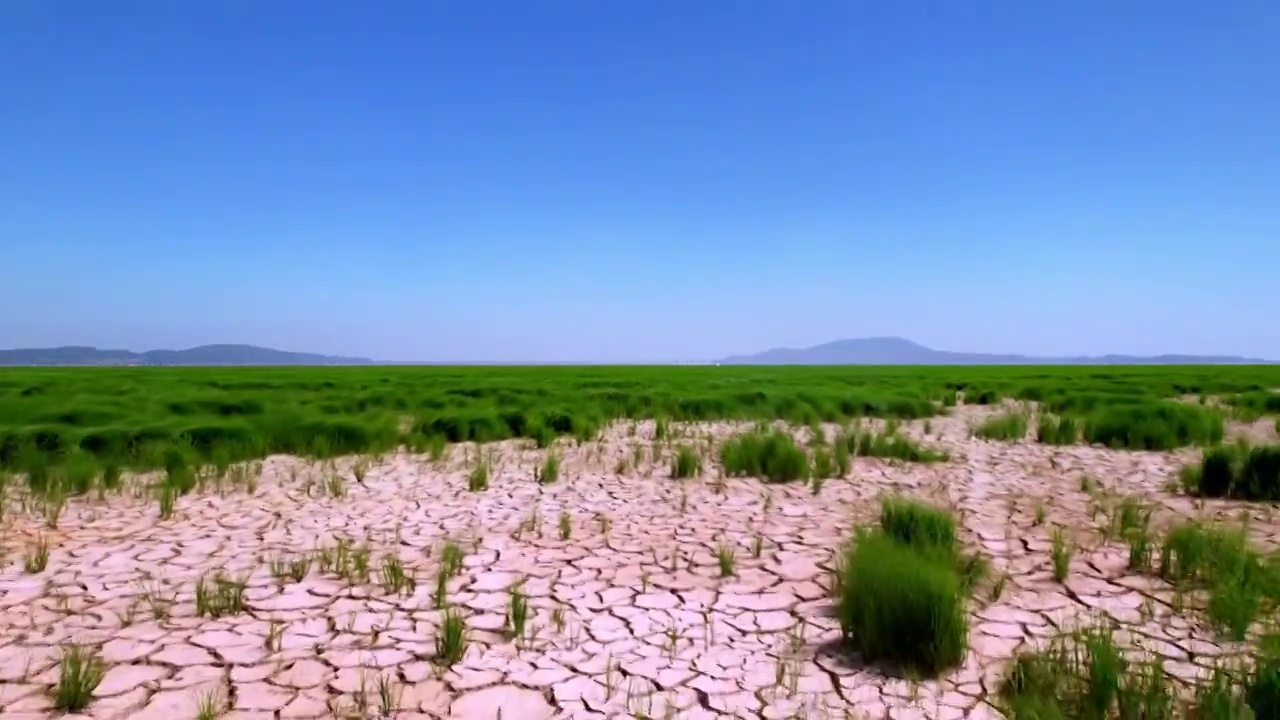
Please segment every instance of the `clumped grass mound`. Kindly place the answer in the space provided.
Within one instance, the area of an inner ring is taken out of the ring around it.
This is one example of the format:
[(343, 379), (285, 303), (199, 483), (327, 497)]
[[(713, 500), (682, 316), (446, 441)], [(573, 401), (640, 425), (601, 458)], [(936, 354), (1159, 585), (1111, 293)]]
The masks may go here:
[(1081, 434), (1080, 426), (1076, 419), (1068, 416), (1061, 417), (1047, 414), (1042, 414), (1039, 419), (1036, 430), (1036, 437), (1037, 441), (1044, 444), (1059, 445), (1070, 445), (1078, 442)]
[(986, 420), (974, 430), (974, 435), (983, 439), (996, 440), (1021, 440), (1026, 437), (1028, 426), (1028, 416), (1022, 412), (1006, 412), (994, 416)]
[(1191, 445), (1211, 445), (1221, 442), (1224, 435), (1224, 423), (1221, 415), (1201, 407), (1172, 402), (1155, 402), (1139, 405), (1102, 407), (1084, 418), (1083, 437), (1088, 443), (1099, 443), (1116, 449), (1165, 450)]
[(672, 478), (682, 479), (693, 477), (701, 472), (702, 465), (700, 456), (691, 448), (687, 446), (680, 446), (672, 460), (671, 473)]
[(810, 468), (809, 459), (804, 450), (797, 445), (791, 436), (783, 432), (755, 430), (737, 435), (722, 445), (720, 459), (725, 473), (731, 476), (759, 477), (771, 482), (782, 482), (807, 478)]
[(1255, 501), (1280, 501), (1280, 445), (1249, 446), (1238, 445), (1231, 447), (1218, 447), (1207, 450), (1198, 466), (1190, 466), (1181, 472), (1181, 479), (1185, 490), (1205, 497), (1226, 498)]
[(870, 662), (887, 662), (912, 672), (932, 675), (961, 662), (967, 647), (968, 628), (966, 597), (976, 573), (971, 570), (981, 563), (962, 559), (955, 533), (955, 520), (943, 510), (905, 499), (886, 499), (882, 506), (880, 529), (858, 531), (838, 564), (832, 589), (836, 615), (848, 644)]
[(946, 452), (925, 448), (892, 428), (882, 433), (871, 431), (854, 431), (843, 438), (848, 452), (854, 456), (891, 458), (904, 460), (910, 462), (936, 462), (948, 459)]

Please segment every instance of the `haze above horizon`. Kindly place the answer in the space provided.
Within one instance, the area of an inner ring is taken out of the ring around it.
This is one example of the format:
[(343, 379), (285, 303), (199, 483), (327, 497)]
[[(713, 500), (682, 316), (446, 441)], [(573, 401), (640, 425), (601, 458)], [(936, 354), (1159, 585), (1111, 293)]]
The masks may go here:
[(12, 108), (0, 114), (0, 347), (184, 348), (213, 343), (244, 343), (295, 351), (425, 361), (681, 361), (815, 345), (842, 338), (902, 336), (934, 348), (1044, 356), (1188, 354), (1280, 358), (1280, 133), (1280, 93), (1273, 92), (1280, 8), (1266, 2), (998, 3), (979, 11), (936, 3), (738, 3), (390, 2), (341, 9), (293, 0), (202, 4), (17, 1), (0, 5), (0, 75)]

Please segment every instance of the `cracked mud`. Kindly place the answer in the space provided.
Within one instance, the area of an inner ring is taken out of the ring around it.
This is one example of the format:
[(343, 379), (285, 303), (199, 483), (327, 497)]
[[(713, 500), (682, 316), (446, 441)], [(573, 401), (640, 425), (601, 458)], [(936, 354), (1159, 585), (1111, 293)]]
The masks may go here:
[[(967, 430), (982, 409), (960, 408), (952, 416), (909, 423), (904, 431), (951, 454), (949, 462), (924, 465), (856, 457), (847, 477), (828, 480), (817, 493), (802, 483), (768, 485), (753, 479), (718, 480), (714, 461), (692, 480), (669, 478), (670, 448), (682, 442), (700, 448), (737, 430), (731, 423), (691, 424), (654, 459), (653, 423), (614, 425), (601, 442), (559, 445), (563, 463), (558, 482), (540, 486), (533, 477), (546, 452), (518, 442), (496, 444), (488, 489), (468, 492), (466, 479), (478, 451), (458, 445), (442, 462), (398, 452), (374, 461), (358, 482), (349, 457), (334, 466), (279, 456), (268, 458), (253, 490), (207, 488), (177, 499), (172, 517), (163, 520), (150, 493), (70, 500), (53, 529), (34, 508), (24, 513), (13, 496), (7, 504), (0, 586), (0, 718), (33, 720), (57, 716), (51, 696), (63, 647), (74, 644), (95, 647), (107, 669), (83, 717), (193, 719), (210, 700), (224, 718), (315, 718), (391, 712), (400, 718), (743, 717), (987, 718), (999, 715), (987, 702), (1006, 661), (1017, 651), (1083, 621), (1106, 614), (1125, 627), (1125, 639), (1163, 657), (1171, 675), (1190, 682), (1218, 658), (1241, 650), (1219, 640), (1193, 612), (1176, 612), (1172, 589), (1128, 570), (1124, 545), (1100, 539), (1085, 475), (1099, 488), (1144, 497), (1166, 518), (1215, 512), (1235, 518), (1240, 506), (1216, 505), (1206, 510), (1161, 489), (1192, 452), (1146, 453), (975, 440)], [(840, 651), (827, 588), (834, 554), (857, 524), (875, 519), (878, 494), (899, 491), (951, 507), (960, 515), (966, 544), (982, 552), (1008, 581), (998, 598), (974, 601), (966, 662), (939, 678), (915, 682), (893, 677)], [(443, 614), (437, 606), (435, 574), (449, 539), (463, 548), (462, 568), (447, 584), (448, 605), (464, 615), (468, 642), (461, 660), (445, 668), (436, 655)], [(337, 547), (368, 549), (367, 579), (344, 580), (313, 561), (300, 568), (301, 580), (275, 576), (270, 566)], [(215, 617), (198, 614), (195, 585), (215, 572), (244, 581), (243, 611)], [(1062, 527), (1078, 546), (1065, 583), (1052, 578), (1049, 539), (1052, 527)], [(508, 632), (509, 589), (519, 582), (531, 615), (523, 638)], [(391, 591), (381, 573), (385, 556), (397, 558), (417, 587)], [(30, 574), (22, 566), (40, 537), (50, 546), (47, 568)], [(1270, 545), (1272, 526), (1259, 510), (1251, 531)], [(722, 577), (721, 548), (733, 548), (733, 575)]]

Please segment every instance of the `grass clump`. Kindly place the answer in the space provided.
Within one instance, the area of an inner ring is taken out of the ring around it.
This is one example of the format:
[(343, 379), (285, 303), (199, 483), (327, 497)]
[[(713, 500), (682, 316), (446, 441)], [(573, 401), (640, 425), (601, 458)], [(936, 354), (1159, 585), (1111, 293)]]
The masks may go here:
[(1047, 649), (1020, 655), (1013, 662), (999, 688), (1000, 709), (1012, 720), (1037, 720), (1055, 718), (1078, 720), (1106, 720), (1113, 717), (1128, 718), (1172, 718), (1175, 698), (1173, 690), (1162, 669), (1155, 665), (1133, 665), (1124, 655), (1108, 628), (1095, 629), (1091, 628), (1056, 637)]
[(683, 445), (677, 448), (671, 464), (671, 477), (678, 479), (690, 478), (699, 474), (702, 469), (701, 457), (690, 447)]
[(1036, 440), (1042, 444), (1059, 445), (1070, 445), (1078, 442), (1081, 434), (1080, 424), (1076, 419), (1068, 416), (1061, 417), (1048, 414), (1041, 414), (1036, 429)]
[(896, 664), (910, 671), (932, 675), (960, 663), (967, 647), (968, 623), (965, 605), (969, 588), (982, 573), (976, 557), (965, 558), (959, 547), (954, 518), (944, 510), (902, 498), (886, 498), (882, 503), (879, 529), (858, 531), (840, 561), (832, 584), (836, 614), (847, 642), (869, 661)]
[(1280, 445), (1247, 446), (1242, 444), (1237, 446), (1211, 448), (1205, 452), (1199, 465), (1186, 466), (1180, 474), (1180, 481), (1187, 492), (1205, 497), (1274, 502), (1280, 500)]
[(1022, 412), (1006, 412), (990, 417), (974, 430), (974, 435), (980, 438), (991, 440), (1016, 441), (1025, 439), (1028, 428), (1028, 416)]
[(936, 462), (948, 459), (947, 453), (924, 448), (911, 439), (899, 433), (894, 427), (890, 426), (884, 433), (877, 433), (873, 431), (853, 432), (845, 437), (847, 451), (854, 456), (888, 458), (898, 459), (910, 462)]
[(1084, 418), (1082, 433), (1088, 443), (1097, 443), (1118, 449), (1167, 450), (1190, 445), (1211, 445), (1221, 442), (1225, 433), (1222, 415), (1200, 407), (1172, 402), (1154, 402), (1138, 405), (1116, 405), (1099, 408)]
[(436, 661), (443, 667), (450, 667), (460, 661), (465, 654), (468, 644), (468, 639), (464, 616), (453, 608), (447, 608), (443, 611), (441, 625), (435, 640)]
[(59, 667), (59, 679), (53, 690), (53, 704), (56, 709), (72, 712), (77, 712), (87, 708), (93, 697), (93, 693), (104, 678), (106, 671), (105, 665), (97, 653), (89, 648), (78, 646), (64, 648)]
[(1070, 571), (1070, 563), (1075, 550), (1061, 528), (1055, 528), (1051, 536), (1051, 561), (1053, 576), (1058, 583), (1064, 583)]
[(515, 639), (524, 638), (527, 631), (530, 607), (527, 597), (524, 593), (520, 583), (515, 583), (508, 589), (509, 605), (506, 621), (507, 628), (511, 637)]
[(244, 593), (248, 583), (241, 580), (227, 577), (219, 572), (209, 576), (198, 578), (195, 589), (196, 616), (218, 618), (245, 612)]
[(716, 553), (718, 565), (721, 577), (729, 577), (736, 574), (736, 549), (731, 545), (722, 541), (717, 546)]
[(767, 431), (757, 430), (737, 435), (730, 439), (721, 448), (721, 462), (726, 474), (733, 476), (762, 478), (769, 482), (783, 482), (807, 478), (809, 471), (809, 459), (804, 450), (799, 447), (790, 435), (779, 431)]
[(490, 471), (490, 465), (488, 461), (482, 457), (477, 462), (475, 466), (470, 472), (468, 476), (468, 490), (472, 492), (481, 492), (488, 489), (489, 485)]
[(1214, 625), (1233, 639), (1243, 639), (1255, 619), (1265, 612), (1275, 608), (1280, 595), (1280, 564), (1275, 556), (1266, 557), (1250, 544), (1245, 529), (1190, 522), (1172, 527), (1165, 536), (1160, 553), (1159, 575), (1180, 587), (1207, 590), (1207, 615)]
[(553, 452), (548, 454), (541, 466), (535, 469), (535, 481), (540, 484), (550, 484), (554, 483), (558, 480), (560, 472), (560, 461), (559, 456)]
[(924, 555), (882, 533), (866, 533), (854, 540), (839, 566), (834, 591), (837, 617), (847, 642), (869, 661), (892, 663), (930, 676), (961, 662), (967, 646), (968, 626), (962, 582), (953, 567)]
[(23, 569), (26, 574), (35, 574), (44, 571), (48, 564), (50, 549), (48, 539), (42, 535), (38, 537), (34, 547), (23, 559)]
[(1173, 683), (1159, 659), (1138, 657), (1121, 649), (1109, 627), (1094, 627), (1056, 636), (1046, 648), (1016, 656), (998, 687), (996, 705), (1009, 720), (1175, 720), (1242, 720), (1280, 717), (1280, 645), (1273, 636), (1264, 637), (1253, 655), (1252, 665), (1229, 669), (1220, 663), (1188, 693)]

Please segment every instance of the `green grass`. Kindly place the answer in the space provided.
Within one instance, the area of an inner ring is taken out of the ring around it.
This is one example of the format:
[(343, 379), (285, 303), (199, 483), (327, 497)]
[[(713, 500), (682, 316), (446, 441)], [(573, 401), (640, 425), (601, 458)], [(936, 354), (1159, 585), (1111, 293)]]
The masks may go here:
[(542, 465), (535, 469), (535, 480), (540, 484), (553, 484), (558, 480), (560, 472), (560, 457), (555, 453), (550, 451), (544, 460)]
[(452, 608), (445, 608), (442, 614), (441, 625), (435, 639), (436, 661), (441, 667), (450, 667), (460, 661), (464, 656), (469, 643), (468, 635), (464, 617), (456, 610)]
[(1166, 450), (1189, 445), (1208, 445), (1221, 442), (1224, 435), (1224, 421), (1221, 414), (1198, 406), (1168, 401), (1128, 405), (1117, 405), (1099, 409), (1084, 417), (1082, 435), (1087, 442), (1100, 444), (1115, 448), (1147, 450)]
[(671, 465), (671, 477), (679, 479), (690, 478), (699, 474), (702, 469), (701, 457), (690, 447), (681, 445), (677, 449)]
[(945, 510), (904, 498), (886, 498), (882, 503), (879, 529), (858, 531), (838, 563), (832, 587), (836, 615), (847, 643), (869, 661), (893, 664), (909, 672), (932, 675), (961, 662), (967, 647), (968, 629), (966, 602), (970, 590), (986, 566), (974, 556), (966, 557), (959, 547), (955, 519)]
[(780, 431), (754, 430), (736, 435), (721, 446), (721, 463), (725, 473), (731, 476), (759, 477), (771, 482), (783, 482), (800, 479), (807, 479), (810, 471), (810, 461), (804, 450), (798, 446), (790, 435)]
[(1275, 608), (1280, 598), (1280, 559), (1274, 555), (1266, 555), (1250, 544), (1246, 528), (1196, 522), (1188, 522), (1170, 527), (1164, 538), (1160, 552), (1159, 575), (1180, 587), (1205, 590), (1208, 596), (1206, 610), (1208, 616), (1217, 628), (1233, 639), (1242, 639), (1258, 617)]
[(994, 415), (986, 420), (974, 430), (974, 435), (980, 438), (991, 440), (1014, 441), (1025, 439), (1028, 427), (1028, 418), (1026, 413), (1012, 411)]
[(883, 533), (867, 532), (854, 540), (838, 568), (833, 590), (836, 615), (847, 642), (869, 662), (886, 662), (920, 674), (933, 675), (960, 662), (967, 647), (968, 629), (964, 592), (960, 578), (951, 566), (919, 553), (911, 546), (897, 542)]
[(899, 459), (911, 462), (936, 462), (949, 459), (945, 452), (924, 448), (911, 439), (891, 428), (881, 433), (870, 431), (855, 431), (844, 437), (847, 451), (854, 456), (889, 458)]
[(66, 494), (82, 493), (92, 484), (115, 485), (122, 470), (166, 468), (176, 456), (187, 466), (223, 465), (276, 452), (320, 457), (391, 451), (402, 443), (440, 458), (447, 442), (532, 438), (544, 448), (558, 436), (589, 437), (614, 418), (663, 418), (663, 424), (703, 420), (784, 420), (801, 426), (820, 421), (844, 423), (860, 417), (923, 418), (946, 410), (962, 392), (969, 403), (991, 403), (1006, 397), (1040, 401), (1048, 412), (1079, 419), (1085, 439), (1119, 447), (1157, 447), (1208, 443), (1220, 436), (1221, 416), (1211, 409), (1166, 401), (1184, 394), (1216, 395), (1259, 410), (1269, 408), (1270, 388), (1280, 386), (1280, 366), (1186, 367), (679, 367), (532, 367), (6, 368), (0, 380), (0, 468), (27, 475), (34, 489), (57, 483)]
[(1044, 444), (1061, 445), (1071, 445), (1079, 441), (1081, 434), (1080, 424), (1076, 419), (1069, 416), (1060, 417), (1049, 414), (1041, 414), (1036, 429), (1036, 437), (1037, 441)]
[(58, 682), (53, 690), (53, 704), (56, 709), (72, 712), (77, 712), (88, 707), (94, 692), (106, 674), (106, 666), (95, 651), (84, 647), (72, 646), (64, 649), (60, 662)]
[(1124, 652), (1109, 627), (1102, 626), (1065, 633), (1054, 638), (1046, 648), (1019, 654), (1011, 663), (998, 687), (996, 705), (1011, 720), (1174, 720), (1238, 720), (1280, 717), (1280, 645), (1274, 636), (1263, 637), (1246, 666), (1215, 665), (1208, 676), (1187, 692), (1173, 683), (1159, 660), (1136, 658)]
[(1185, 468), (1180, 476), (1184, 488), (1189, 492), (1206, 497), (1227, 498), (1256, 501), (1280, 501), (1280, 444), (1250, 446), (1241, 444), (1233, 446), (1221, 446), (1206, 450), (1199, 465)]

